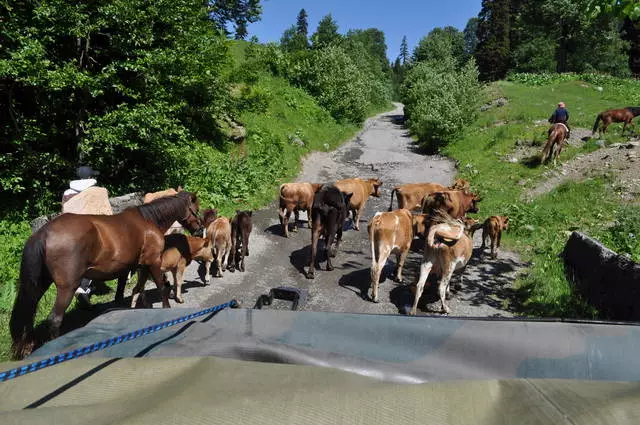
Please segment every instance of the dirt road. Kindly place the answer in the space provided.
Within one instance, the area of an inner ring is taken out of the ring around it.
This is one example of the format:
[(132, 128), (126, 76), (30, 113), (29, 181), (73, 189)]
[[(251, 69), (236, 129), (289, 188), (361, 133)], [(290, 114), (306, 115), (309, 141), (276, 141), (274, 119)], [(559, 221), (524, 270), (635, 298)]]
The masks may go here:
[[(254, 229), (249, 242), (250, 255), (246, 260), (247, 272), (224, 272), (222, 278), (212, 278), (209, 286), (203, 287), (197, 264), (192, 264), (186, 274), (184, 289), (185, 307), (208, 306), (236, 298), (244, 308), (252, 308), (260, 295), (268, 293), (271, 288), (283, 285), (307, 289), (309, 296), (302, 310), (364, 313), (404, 313), (413, 300), (408, 285), (416, 281), (421, 254), (417, 240), (405, 265), (405, 284), (397, 284), (389, 277), (380, 284), (380, 304), (375, 304), (367, 300), (371, 254), (365, 223), (378, 211), (386, 211), (389, 206), (391, 189), (397, 184), (426, 181), (450, 184), (455, 174), (455, 168), (451, 161), (441, 157), (421, 155), (415, 151), (412, 141), (400, 123), (402, 116), (402, 105), (397, 104), (395, 110), (368, 120), (359, 136), (334, 151), (313, 153), (304, 161), (303, 170), (296, 181), (328, 182), (351, 177), (379, 177), (383, 182), (380, 198), (369, 198), (360, 231), (353, 230), (351, 226), (344, 232), (343, 243), (334, 261), (335, 271), (327, 272), (323, 261), (314, 281), (306, 279), (303, 273), (309, 262), (311, 236), (306, 221), (306, 214), (301, 212), (304, 227), (287, 239), (281, 235), (276, 202), (253, 214)], [(499, 261), (490, 261), (488, 257), (478, 258), (478, 248), (465, 274), (463, 287), (450, 302), (452, 316), (511, 316), (513, 303), (511, 284), (521, 265), (514, 254), (502, 251)], [(438, 314), (439, 307), (433, 287), (426, 290), (423, 314)], [(395, 264), (395, 255), (384, 270), (391, 277)], [(154, 302), (154, 308), (161, 305), (150, 290), (149, 300)], [(277, 302), (271, 308), (289, 308), (290, 304)], [(477, 232), (475, 247), (480, 246), (480, 232)], [(153, 288), (153, 284), (148, 282), (146, 287)]]

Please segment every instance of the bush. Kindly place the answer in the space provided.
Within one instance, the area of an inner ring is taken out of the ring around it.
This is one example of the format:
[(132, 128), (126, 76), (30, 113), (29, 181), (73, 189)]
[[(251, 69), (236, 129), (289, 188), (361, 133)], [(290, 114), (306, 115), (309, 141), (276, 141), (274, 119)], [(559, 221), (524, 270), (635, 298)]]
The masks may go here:
[(458, 71), (454, 70), (449, 65), (439, 66), (433, 62), (420, 62), (408, 72), (403, 86), (402, 95), (409, 128), (426, 146), (432, 148), (449, 143), (459, 137), (464, 130), (465, 126), (474, 121), (477, 116), (481, 93), (475, 61), (471, 60)]
[(292, 56), (293, 65), (289, 72), (289, 79), (295, 84), (303, 88), (318, 100), (319, 104), (330, 112), (335, 119), (342, 122), (359, 123), (363, 121), (371, 105), (367, 96), (371, 91), (366, 82), (366, 77), (363, 73), (354, 63), (342, 48), (331, 46), (326, 48), (307, 52), (299, 52)]

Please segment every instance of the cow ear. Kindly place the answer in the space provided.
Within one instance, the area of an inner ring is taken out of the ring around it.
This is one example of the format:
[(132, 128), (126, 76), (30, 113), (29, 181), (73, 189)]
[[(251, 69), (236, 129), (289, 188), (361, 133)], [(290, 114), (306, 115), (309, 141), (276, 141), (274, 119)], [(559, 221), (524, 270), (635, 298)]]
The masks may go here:
[(182, 186), (180, 184), (177, 188), (177, 192), (182, 192), (183, 190)]
[(504, 223), (508, 223), (509, 222), (509, 218), (508, 216), (504, 216), (503, 219)]

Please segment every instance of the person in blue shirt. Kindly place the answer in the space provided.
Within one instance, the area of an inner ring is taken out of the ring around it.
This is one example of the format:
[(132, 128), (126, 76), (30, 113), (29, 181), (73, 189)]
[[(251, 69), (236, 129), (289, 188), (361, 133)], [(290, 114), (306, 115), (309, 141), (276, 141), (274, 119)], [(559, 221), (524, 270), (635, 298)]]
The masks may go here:
[[(565, 106), (564, 102), (559, 102), (557, 108), (549, 119), (549, 123), (553, 124), (557, 123), (561, 123), (566, 126), (568, 131), (566, 138), (569, 138), (570, 133), (570, 129), (568, 125), (569, 114)], [(551, 130), (550, 128), (549, 133), (550, 135)]]

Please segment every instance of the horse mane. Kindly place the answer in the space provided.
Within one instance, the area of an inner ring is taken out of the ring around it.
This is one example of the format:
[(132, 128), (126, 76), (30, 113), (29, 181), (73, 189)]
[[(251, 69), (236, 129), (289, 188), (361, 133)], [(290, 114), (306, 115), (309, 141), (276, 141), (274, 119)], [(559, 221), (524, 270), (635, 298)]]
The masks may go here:
[(150, 203), (142, 205), (137, 207), (141, 215), (147, 220), (152, 222), (161, 228), (166, 227), (168, 228), (173, 222), (184, 218), (186, 208), (190, 199), (191, 193), (185, 192), (179, 192), (178, 194), (171, 196), (163, 197), (155, 200)]
[(631, 106), (624, 109), (626, 109), (633, 114), (634, 117), (640, 115), (640, 107), (635, 107)]

